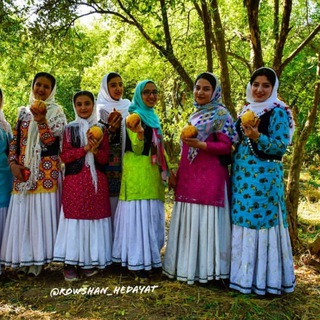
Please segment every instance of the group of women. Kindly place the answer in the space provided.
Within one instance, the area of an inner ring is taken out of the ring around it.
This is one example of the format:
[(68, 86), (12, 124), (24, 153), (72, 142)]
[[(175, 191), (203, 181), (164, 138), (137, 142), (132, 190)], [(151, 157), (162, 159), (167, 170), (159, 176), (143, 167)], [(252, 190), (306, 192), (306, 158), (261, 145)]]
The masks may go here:
[[(83, 276), (90, 277), (113, 262), (125, 267), (137, 278), (149, 278), (153, 272), (162, 272), (169, 277), (192, 284), (196, 281), (203, 283), (213, 280), (229, 279), (231, 288), (243, 293), (276, 294), (293, 291), (295, 286), (294, 268), (284, 200), (283, 170), (281, 160), (292, 139), (294, 125), (290, 109), (277, 98), (278, 80), (273, 69), (262, 67), (253, 73), (247, 88), (247, 103), (235, 123), (221, 101), (221, 88), (218, 78), (210, 72), (201, 73), (196, 79), (194, 86), (194, 111), (188, 121), (198, 130), (195, 138), (181, 138), (181, 156), (177, 172), (173, 171), (165, 150), (162, 128), (154, 108), (158, 99), (158, 88), (151, 79), (138, 82), (131, 102), (123, 98), (123, 81), (119, 74), (112, 72), (103, 77), (96, 104), (93, 94), (88, 91), (77, 92), (73, 98), (75, 120), (67, 124), (62, 109), (55, 103), (56, 81), (49, 73), (37, 73), (32, 83), (29, 107), (20, 108), (17, 122), (12, 133), (0, 107), (0, 176), (0, 237), (3, 232), (0, 256), (1, 264), (30, 275), (39, 275), (44, 265), (52, 261), (64, 262), (64, 280), (74, 281)], [(165, 187), (167, 183), (176, 192), (164, 258), (160, 255), (165, 243)], [(248, 110), (254, 111), (259, 119), (254, 123), (241, 121), (242, 114)], [(231, 178), (225, 159), (233, 151)], [(46, 102), (45, 110), (35, 107), (38, 100)], [(100, 135), (95, 134), (92, 127), (98, 127)], [(10, 183), (12, 172), (13, 178), (12, 194)], [(132, 114), (138, 115), (134, 122)]]

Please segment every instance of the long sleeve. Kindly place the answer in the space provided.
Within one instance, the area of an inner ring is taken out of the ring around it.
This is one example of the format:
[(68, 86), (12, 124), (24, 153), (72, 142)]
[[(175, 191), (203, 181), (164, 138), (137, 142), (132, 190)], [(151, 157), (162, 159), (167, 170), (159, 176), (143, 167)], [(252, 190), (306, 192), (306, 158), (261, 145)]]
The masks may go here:
[(269, 129), (269, 137), (263, 134), (260, 135), (257, 145), (259, 150), (260, 150), (267, 154), (274, 155), (282, 156), (286, 151), (286, 149), (289, 144), (289, 124), (288, 117), (285, 111), (280, 108), (275, 108), (270, 118)]
[(73, 147), (71, 143), (71, 142), (68, 141), (66, 131), (64, 133), (63, 140), (62, 151), (60, 155), (62, 162), (67, 163), (69, 163), (81, 158), (85, 156), (86, 154), (86, 150), (85, 152), (84, 147), (76, 148)]
[(223, 155), (230, 154), (232, 149), (232, 144), (230, 138), (226, 135), (222, 133), (216, 133), (217, 141), (212, 142), (210, 141), (206, 141), (207, 145), (207, 149), (205, 151), (206, 153), (219, 155)]

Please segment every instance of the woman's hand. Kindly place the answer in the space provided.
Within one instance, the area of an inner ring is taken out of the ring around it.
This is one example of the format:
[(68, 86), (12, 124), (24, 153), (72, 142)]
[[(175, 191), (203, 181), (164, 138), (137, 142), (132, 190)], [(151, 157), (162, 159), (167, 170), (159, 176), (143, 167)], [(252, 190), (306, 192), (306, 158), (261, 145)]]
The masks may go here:
[(168, 180), (168, 186), (169, 190), (173, 189), (174, 191), (176, 188), (177, 182), (177, 178), (175, 172), (172, 170), (170, 170), (170, 174)]
[(121, 126), (122, 118), (121, 114), (117, 115), (119, 116), (110, 117), (110, 115), (108, 119), (109, 131), (112, 133), (116, 132), (120, 127)]
[[(98, 150), (100, 144), (103, 139), (103, 136), (99, 139), (94, 138), (91, 132), (88, 129), (87, 134), (88, 144), (84, 147), (86, 151), (90, 151), (94, 154), (97, 154)], [(87, 149), (89, 150), (86, 150)]]
[(11, 171), (14, 176), (15, 177), (20, 181), (25, 182), (27, 180), (25, 175), (23, 174), (23, 170), (29, 170), (29, 169), (22, 165), (15, 163), (11, 163), (10, 166)]
[(260, 131), (259, 133), (258, 128), (260, 121), (260, 119), (259, 119), (255, 122), (257, 123), (253, 126), (247, 123), (242, 123), (242, 127), (243, 129), (244, 135), (251, 139), (255, 141), (256, 140), (260, 137)]
[(202, 149), (200, 150), (204, 150), (208, 147), (207, 146), (206, 142), (203, 142), (196, 138), (185, 138), (181, 140), (190, 147), (195, 148)]
[(38, 123), (42, 123), (46, 121), (46, 115), (47, 111), (46, 108), (43, 112), (39, 112), (39, 110), (35, 108), (32, 105), (30, 108), (30, 112), (32, 113), (34, 120)]

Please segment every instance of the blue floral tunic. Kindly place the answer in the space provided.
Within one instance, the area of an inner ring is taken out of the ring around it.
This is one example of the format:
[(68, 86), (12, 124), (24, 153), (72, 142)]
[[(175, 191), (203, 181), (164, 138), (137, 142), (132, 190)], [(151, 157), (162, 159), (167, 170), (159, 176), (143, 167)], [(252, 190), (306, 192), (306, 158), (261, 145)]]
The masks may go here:
[[(249, 139), (243, 135), (243, 138), (234, 153), (232, 171), (232, 223), (239, 226), (254, 229), (263, 229), (272, 227), (278, 225), (279, 206), (283, 215), (284, 226), (287, 227), (286, 214), (286, 210), (284, 198), (283, 166), (282, 161), (261, 159), (255, 156), (251, 148)], [(271, 115), (268, 129), (269, 135), (261, 134), (257, 143), (258, 150), (262, 151), (268, 155), (272, 155), (283, 156), (289, 143), (289, 119), (286, 112), (281, 108), (274, 108)]]

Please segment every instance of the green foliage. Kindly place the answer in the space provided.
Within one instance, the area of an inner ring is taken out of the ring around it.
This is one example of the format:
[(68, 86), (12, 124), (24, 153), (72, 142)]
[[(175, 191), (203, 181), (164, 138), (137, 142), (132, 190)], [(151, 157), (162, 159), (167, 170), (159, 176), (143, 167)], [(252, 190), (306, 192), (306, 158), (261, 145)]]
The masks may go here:
[[(78, 0), (61, 1), (44, 0), (24, 2), (19, 12), (11, 4), (0, 8), (1, 40), (0, 45), (1, 65), (0, 83), (5, 95), (5, 112), (12, 125), (15, 120), (17, 107), (28, 103), (30, 84), (35, 73), (43, 70), (53, 73), (58, 81), (57, 101), (64, 107), (68, 120), (73, 119), (72, 98), (75, 91), (82, 89), (92, 90), (97, 95), (103, 75), (111, 71), (119, 71), (125, 82), (125, 97), (131, 99), (136, 83), (140, 80), (147, 78), (153, 79), (160, 88), (160, 102), (157, 111), (161, 118), (166, 138), (173, 146), (174, 158), (178, 153), (179, 133), (193, 109), (192, 94), (187, 88), (186, 84), (160, 49), (168, 50), (163, 25), (163, 18), (159, 1), (149, 0), (145, 1), (121, 1), (123, 8), (119, 7), (119, 1), (82, 1), (81, 11)], [(224, 30), (232, 91), (232, 99), (238, 112), (245, 102), (245, 89), (251, 70), (250, 46), (247, 13), (244, 5), (235, 0), (221, 0), (218, 6)], [(165, 2), (169, 25), (170, 37), (174, 55), (193, 80), (197, 74), (206, 70), (205, 47), (203, 25), (193, 1), (172, 1)], [(312, 103), (316, 62), (317, 41), (312, 41), (285, 69), (280, 80), (280, 97), (289, 104), (297, 105), (299, 126), (303, 126)], [(284, 49), (284, 58), (293, 52), (320, 20), (319, 5), (316, 1), (307, 1), (297, 0), (293, 6), (292, 17), (293, 24)], [(266, 66), (272, 66), (275, 43), (273, 22), (270, 18), (273, 12), (274, 1), (261, 1), (259, 10), (260, 34)], [(319, 141), (316, 129), (307, 145), (308, 154), (311, 162), (319, 149)], [(84, 26), (76, 21), (77, 16), (96, 11), (100, 13), (99, 18)], [(214, 71), (221, 79), (219, 60), (214, 56)], [(279, 21), (281, 25), (282, 10), (279, 11)], [(150, 44), (152, 40), (158, 47)], [(142, 30), (147, 37), (142, 37)]]

